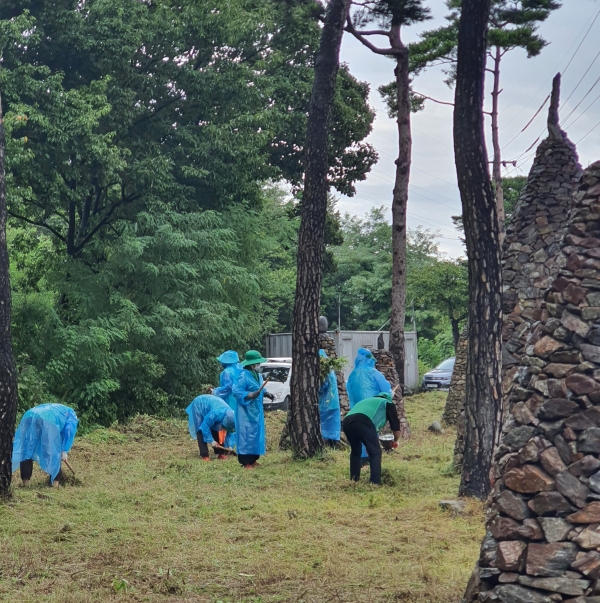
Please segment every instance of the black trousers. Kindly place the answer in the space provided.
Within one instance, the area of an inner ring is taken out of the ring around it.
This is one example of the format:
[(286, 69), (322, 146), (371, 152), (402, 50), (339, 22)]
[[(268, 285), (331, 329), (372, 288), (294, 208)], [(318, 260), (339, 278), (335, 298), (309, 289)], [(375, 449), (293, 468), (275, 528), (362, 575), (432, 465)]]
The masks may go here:
[(251, 465), (255, 462), (260, 458), (260, 455), (244, 454), (238, 454), (237, 457), (241, 465)]
[(350, 461), (350, 479), (354, 481), (359, 481), (361, 472), (361, 465), (362, 445), (364, 444), (369, 456), (370, 468), (370, 482), (379, 485), (381, 482), (381, 467), (382, 453), (376, 429), (374, 425), (370, 419), (364, 415), (348, 415), (343, 422), (342, 427), (351, 448)]
[[(30, 480), (32, 476), (33, 470), (33, 460), (24, 460), (26, 461), (21, 461), (20, 466), (20, 475), (22, 480)], [(60, 470), (55, 480), (61, 481), (63, 478), (62, 470)]]
[[(204, 442), (202, 432), (198, 430), (197, 435), (197, 439), (199, 447), (201, 457), (206, 458), (210, 456), (208, 447), (208, 443)], [(211, 429), (211, 433), (213, 437), (213, 440), (219, 443), (219, 432)]]

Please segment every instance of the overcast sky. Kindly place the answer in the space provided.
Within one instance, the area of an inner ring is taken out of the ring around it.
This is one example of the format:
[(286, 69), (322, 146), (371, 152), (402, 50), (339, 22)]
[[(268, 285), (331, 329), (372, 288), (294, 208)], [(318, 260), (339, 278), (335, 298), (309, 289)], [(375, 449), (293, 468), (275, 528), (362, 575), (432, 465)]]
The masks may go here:
[[(558, 71), (563, 72), (560, 115), (569, 136), (577, 145), (583, 167), (600, 159), (600, 0), (564, 0), (563, 7), (554, 12), (538, 31), (549, 43), (538, 57), (527, 59), (524, 51), (516, 49), (506, 55), (502, 62), (500, 106), (500, 136), (504, 160), (517, 160), (517, 169), (505, 170), (505, 175), (526, 175), (533, 159), (532, 152), (524, 153), (544, 130), (547, 105), (525, 131), (519, 134), (550, 92), (552, 78)], [(460, 202), (456, 179), (452, 147), (452, 107), (426, 101), (425, 110), (412, 116), (413, 152), (408, 211), (408, 228), (422, 227), (440, 231), (440, 248), (453, 258), (465, 254), (450, 217), (460, 213)], [(341, 57), (356, 77), (371, 85), (370, 101), (376, 112), (373, 134), (368, 139), (378, 151), (381, 158), (366, 180), (357, 187), (357, 194), (354, 198), (341, 197), (339, 205), (340, 210), (363, 217), (373, 205), (390, 207), (394, 175), (394, 160), (397, 155), (397, 132), (395, 122), (388, 117), (377, 88), (393, 79), (393, 60), (373, 54), (350, 35), (345, 33)], [(423, 94), (446, 101), (452, 101), (454, 92), (444, 84), (444, 75), (439, 67), (420, 75), (414, 83), (414, 89)], [(425, 1), (432, 10), (433, 20), (404, 30), (405, 41), (417, 40), (419, 32), (443, 24), (447, 10), (442, 0)], [(490, 122), (486, 117), (487, 152), (491, 154)], [(486, 110), (491, 102), (489, 80), (486, 89)], [(385, 39), (380, 37), (379, 42), (384, 45)]]

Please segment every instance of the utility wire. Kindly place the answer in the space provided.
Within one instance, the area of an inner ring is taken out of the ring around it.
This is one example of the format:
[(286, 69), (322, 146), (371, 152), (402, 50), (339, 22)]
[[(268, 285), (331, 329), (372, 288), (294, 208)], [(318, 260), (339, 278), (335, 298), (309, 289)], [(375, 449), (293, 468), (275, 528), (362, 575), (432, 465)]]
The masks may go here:
[(600, 75), (593, 84), (588, 91), (579, 102), (569, 113), (563, 120), (564, 124), (571, 116), (575, 111), (593, 90), (598, 84), (600, 81)]
[(582, 82), (585, 77), (600, 55), (600, 51), (599, 51), (590, 64), (585, 72), (580, 79), (563, 104), (565, 104), (566, 105), (577, 89)]
[[(563, 71), (561, 75), (564, 76), (575, 57), (583, 44), (590, 32), (592, 27), (600, 15), (600, 8), (599, 8), (585, 34), (574, 52)], [(528, 149), (521, 154), (521, 156), (525, 154), (538, 142), (540, 138), (543, 134), (545, 130), (540, 134)], [(523, 131), (523, 130), (517, 134), (502, 150), (514, 141)], [(528, 123), (528, 126), (539, 113), (543, 105), (538, 110), (534, 116)], [(568, 98), (570, 98), (581, 82), (581, 79), (580, 81), (571, 93)], [(598, 58), (598, 54), (586, 72), (587, 73), (597, 58)], [(546, 85), (550, 78), (543, 84), (540, 90)], [(534, 96), (538, 96), (539, 90), (538, 91)], [(512, 120), (506, 124), (507, 125), (512, 122)], [(566, 55), (569, 51), (566, 51), (568, 52), (564, 54)], [(544, 105), (545, 103), (547, 101), (544, 101)], [(517, 156), (517, 160), (519, 159)], [(564, 61), (564, 56), (563, 59)], [(562, 64), (562, 59), (561, 62)]]
[(599, 122), (590, 130), (581, 138), (575, 143), (578, 144), (583, 140), (597, 128), (600, 126), (600, 122)]

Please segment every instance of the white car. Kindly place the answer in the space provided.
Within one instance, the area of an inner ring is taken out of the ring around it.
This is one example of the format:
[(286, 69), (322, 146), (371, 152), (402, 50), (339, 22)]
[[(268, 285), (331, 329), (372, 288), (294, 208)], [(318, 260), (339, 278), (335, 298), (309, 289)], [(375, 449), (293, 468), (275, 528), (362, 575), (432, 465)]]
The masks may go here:
[(269, 383), (264, 387), (267, 391), (275, 396), (275, 400), (272, 401), (267, 398), (262, 399), (265, 410), (288, 410), (290, 399), (290, 390), (292, 359), (287, 357), (285, 358), (269, 358), (266, 363), (261, 364), (263, 379), (269, 379)]

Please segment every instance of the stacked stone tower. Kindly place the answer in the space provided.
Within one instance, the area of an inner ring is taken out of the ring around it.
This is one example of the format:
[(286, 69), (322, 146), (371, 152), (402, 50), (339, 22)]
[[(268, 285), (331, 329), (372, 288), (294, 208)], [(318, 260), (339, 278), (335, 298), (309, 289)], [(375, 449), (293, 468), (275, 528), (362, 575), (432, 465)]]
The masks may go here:
[(478, 565), (465, 596), (466, 602), (497, 603), (546, 603), (575, 600), (579, 603), (597, 603), (600, 599), (600, 433), (600, 165), (598, 161), (584, 172), (574, 197), (567, 231), (554, 258), (556, 269), (543, 296), (538, 320), (532, 323), (525, 338), (518, 370), (515, 375), (519, 385), (512, 388), (508, 400), (510, 410), (493, 472), (494, 488), (489, 503), (485, 536)]
[[(545, 315), (542, 305), (544, 293), (559, 269), (560, 244), (566, 232), (572, 196), (581, 174), (581, 170), (575, 146), (558, 126), (558, 102), (560, 78), (557, 74), (553, 83), (552, 98), (548, 118), (548, 136), (539, 146), (525, 187), (521, 194), (507, 230), (503, 246), (503, 341), (502, 358), (503, 392), (505, 401), (510, 397), (514, 388), (519, 389), (530, 374), (536, 372), (539, 367), (526, 364), (531, 361), (525, 356), (526, 343), (532, 329)], [(463, 422), (459, 417), (454, 459), (455, 467), (460, 468), (464, 449), (464, 433)], [(461, 401), (464, 407), (464, 389)], [(457, 375), (457, 383), (461, 382), (460, 375)], [(466, 361), (462, 370), (466, 373)], [(454, 395), (451, 388), (449, 397)]]

